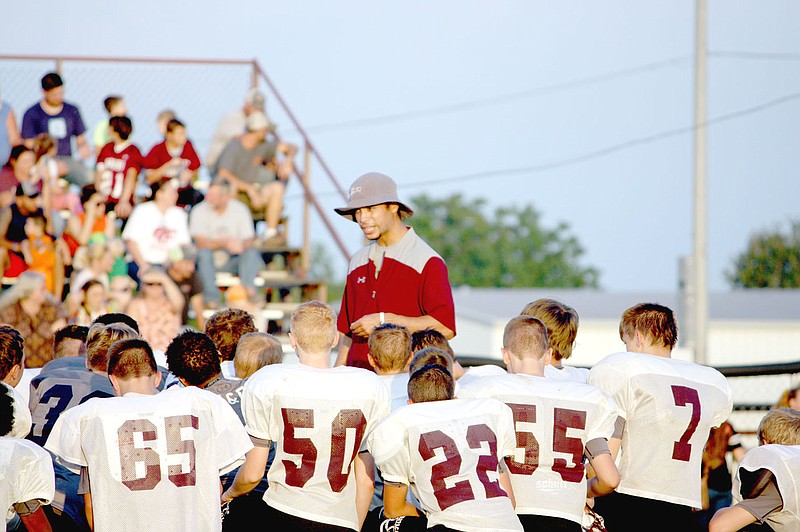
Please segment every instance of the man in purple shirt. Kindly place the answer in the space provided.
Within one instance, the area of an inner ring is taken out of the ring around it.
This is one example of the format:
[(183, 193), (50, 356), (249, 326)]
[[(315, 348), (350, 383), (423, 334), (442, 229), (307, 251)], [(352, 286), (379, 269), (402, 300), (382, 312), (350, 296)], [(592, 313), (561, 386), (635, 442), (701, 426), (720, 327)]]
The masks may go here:
[(45, 75), (41, 81), (43, 99), (32, 106), (24, 113), (22, 124), (22, 136), (26, 145), (32, 147), (38, 135), (46, 133), (57, 142), (57, 161), (60, 175), (72, 183), (81, 186), (87, 184), (89, 176), (88, 170), (82, 162), (72, 158), (71, 138), (75, 137), (80, 158), (84, 160), (91, 158), (91, 149), (85, 137), (85, 126), (77, 107), (63, 100), (64, 91), (62, 78), (56, 73), (52, 72)]

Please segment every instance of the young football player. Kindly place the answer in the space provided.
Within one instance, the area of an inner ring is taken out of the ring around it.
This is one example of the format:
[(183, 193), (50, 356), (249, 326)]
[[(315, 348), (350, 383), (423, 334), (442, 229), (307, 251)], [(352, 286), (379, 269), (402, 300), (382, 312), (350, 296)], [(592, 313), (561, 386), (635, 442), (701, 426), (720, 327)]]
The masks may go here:
[(13, 399), (14, 424), (8, 436), (19, 438), (25, 438), (30, 431), (32, 423), (31, 414), (21, 394), (14, 389), (22, 380), (24, 369), (24, 340), (18, 330), (6, 325), (0, 325), (0, 393), (8, 391)]
[[(0, 480), (0, 507), (3, 513), (1, 522), (6, 525), (6, 512), (10, 509), (17, 513), (12, 519), (20, 519), (29, 532), (49, 532), (51, 527), (41, 508), (41, 504), (49, 504), (54, 496), (54, 475), (51, 459), (48, 453), (34, 443), (11, 436), (15, 419), (15, 399), (10, 389), (0, 386)], [(9, 530), (13, 530), (14, 523), (9, 522)]]
[(609, 530), (618, 531), (660, 530), (691, 529), (692, 508), (701, 508), (701, 457), (711, 428), (718, 426), (727, 419), (732, 409), (732, 395), (725, 377), (713, 368), (671, 358), (671, 352), (677, 341), (677, 326), (672, 310), (659, 304), (643, 303), (627, 309), (621, 317), (619, 332), (628, 352), (609, 355), (594, 366), (590, 372), (589, 384), (596, 386), (614, 399), (622, 413), (609, 446), (615, 456), (621, 444), (622, 453), (619, 468), (621, 480), (615, 492), (596, 500), (595, 510), (602, 515)]
[(411, 373), (408, 386), (409, 405), (395, 411), (381, 423), (369, 437), (369, 448), (384, 478), (384, 511), (387, 518), (419, 515), (418, 509), (407, 501), (407, 491), (411, 488), (427, 517), (429, 530), (523, 530), (513, 508), (513, 494), (502, 459), (514, 454), (515, 439), (511, 409), (495, 399), (454, 399), (455, 381), (447, 368), (438, 364), (428, 364)]
[(236, 377), (243, 380), (247, 379), (262, 367), (269, 365), (283, 363), (283, 353), (281, 341), (276, 337), (270, 334), (261, 332), (251, 332), (242, 335), (237, 344), (233, 361)]
[(522, 310), (521, 314), (531, 316), (540, 320), (545, 324), (552, 354), (550, 363), (545, 367), (545, 376), (583, 383), (588, 381), (589, 369), (565, 366), (562, 361), (571, 357), (577, 334), (579, 318), (575, 309), (555, 300), (543, 298), (531, 302)]
[(765, 523), (774, 531), (800, 531), (800, 411), (788, 408), (770, 411), (760, 422), (758, 433), (761, 446), (748, 451), (739, 466), (734, 483), (734, 498), (737, 504), (717, 511), (709, 525), (709, 532), (733, 532), (753, 523)]
[[(30, 408), (33, 414), (33, 426), (28, 438), (39, 445), (44, 446), (55, 422), (66, 411), (93, 398), (107, 398), (115, 395), (107, 374), (109, 346), (118, 340), (139, 337), (135, 330), (124, 324), (111, 322), (108, 326), (97, 322), (90, 328), (87, 336), (86, 357), (64, 357), (48, 362), (31, 382)], [(79, 476), (57, 461), (53, 462), (56, 484), (56, 496), (50, 506), (43, 508), (54, 528), (62, 530), (86, 529), (84, 498), (78, 494)]]
[(407, 392), (408, 375), (407, 368), (412, 356), (411, 332), (404, 327), (390, 323), (386, 323), (375, 328), (368, 339), (369, 352), (368, 361), (389, 391), (391, 400), (391, 409), (394, 410), (406, 404), (408, 399)]
[(54, 426), (45, 447), (64, 461), (81, 469), (81, 492), (85, 495), (87, 520), (97, 532), (139, 530), (157, 514), (159, 527), (168, 530), (220, 531), (222, 527), (219, 503), (220, 474), (234, 466), (252, 447), (241, 423), (231, 408), (216, 394), (194, 387), (183, 388), (175, 386), (157, 394), (161, 376), (148, 343), (140, 339), (126, 339), (114, 343), (108, 351), (108, 372), (116, 397), (90, 400), (63, 413)]
[[(516, 511), (526, 531), (541, 530), (580, 532), (586, 498), (608, 494), (619, 484), (619, 475), (608, 446), (617, 416), (616, 406), (597, 388), (582, 383), (545, 378), (545, 369), (549, 365), (552, 351), (549, 346), (546, 326), (538, 318), (522, 315), (510, 320), (504, 329), (502, 355), (510, 374), (484, 377), (461, 386), (460, 396), (491, 397), (502, 401), (512, 409), (516, 426), (517, 451), (506, 462), (516, 499)], [(595, 476), (587, 482), (585, 473), (584, 455), (593, 467)]]
[(365, 449), (365, 437), (390, 410), (388, 393), (378, 377), (372, 371), (346, 366), (330, 367), (330, 351), (337, 342), (336, 314), (328, 305), (315, 301), (301, 304), (292, 314), (290, 340), (299, 357), (299, 364), (278, 364), (264, 367), (249, 378), (243, 390), (243, 410), (247, 429), (255, 445), (236, 477), (234, 484), (221, 495), (222, 503), (251, 491), (261, 479), (267, 461), (270, 440), (276, 442), (276, 456), (268, 475), (269, 486), (264, 496), (269, 514), (263, 518), (278, 530), (360, 530), (373, 496), (372, 461)]

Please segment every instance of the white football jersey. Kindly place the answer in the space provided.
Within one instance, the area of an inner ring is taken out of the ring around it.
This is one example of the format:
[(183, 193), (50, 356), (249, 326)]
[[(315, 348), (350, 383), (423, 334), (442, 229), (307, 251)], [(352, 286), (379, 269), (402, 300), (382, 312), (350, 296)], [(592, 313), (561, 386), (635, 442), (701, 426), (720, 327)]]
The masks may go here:
[(545, 368), (545, 377), (553, 379), (571, 381), (585, 384), (588, 383), (589, 369), (585, 368), (580, 368), (569, 366), (562, 366), (560, 369), (548, 364)]
[(391, 411), (393, 411), (408, 404), (408, 394), (407, 389), (410, 376), (408, 373), (399, 373), (401, 374), (387, 375), (378, 375), (378, 376), (386, 387), (391, 401)]
[(478, 530), (521, 531), (522, 527), (507, 495), (500, 485), (498, 478), (498, 466), (503, 457), (513, 455), (516, 444), (511, 410), (501, 402), (491, 399), (455, 399), (412, 404), (395, 411), (381, 423), (369, 437), (368, 446), (385, 481), (399, 482), (410, 486), (428, 517), (428, 527), (439, 525), (466, 531)]
[(767, 516), (764, 520), (775, 532), (792, 532), (800, 530), (800, 446), (787, 446), (770, 444), (750, 449), (741, 462), (735, 476), (733, 489), (734, 503), (742, 502), (741, 487), (742, 482), (740, 477), (742, 469), (753, 472), (763, 468), (773, 472), (783, 504), (782, 509)]
[(626, 422), (622, 438), (622, 452), (619, 465), (621, 480), (617, 492), (699, 508), (701, 504), (701, 456), (711, 428), (718, 426), (730, 416), (732, 408), (732, 394), (725, 377), (715, 369), (690, 362), (640, 353), (617, 353), (604, 358), (590, 370), (589, 384), (596, 386), (615, 400)]
[(126, 394), (122, 397), (92, 399), (63, 413), (56, 422), (45, 447), (70, 464), (87, 467), (91, 485), (95, 531), (140, 531), (144, 525), (165, 530), (221, 531), (219, 475), (235, 466), (251, 448), (252, 444), (236, 414), (222, 398), (210, 392), (193, 387), (174, 387), (155, 395)]
[(13, 515), (12, 504), (38, 499), (48, 505), (54, 496), (55, 482), (51, 456), (44, 449), (29, 441), (5, 436), (0, 438), (0, 510), (5, 514), (3, 523), (7, 522)]
[[(16, 438), (25, 438), (31, 430), (32, 423), (32, 419), (30, 411), (25, 400), (17, 390), (4, 382), (0, 382), (6, 389), (11, 391), (11, 395), (13, 399), (13, 423), (11, 432), (6, 436)], [(1, 392), (5, 393), (5, 390), (0, 390)]]
[(358, 452), (365, 449), (366, 436), (390, 410), (389, 396), (385, 386), (375, 374), (367, 370), (345, 366), (321, 369), (301, 364), (264, 366), (247, 380), (242, 396), (242, 405), (247, 431), (254, 437), (276, 442), (276, 455), (268, 474), (269, 487), (263, 497), (266, 502), (279, 511), (305, 519), (358, 529), (359, 525), (356, 507), (356, 489), (353, 462)]
[(508, 466), (516, 501), (516, 512), (521, 515), (530, 514), (556, 517), (581, 523), (586, 496), (586, 481), (583, 460), (586, 443), (594, 439), (610, 439), (618, 414), (615, 403), (596, 387), (569, 381), (519, 374), (509, 374), (502, 376), (488, 377), (470, 384), (466, 389), (477, 397), (492, 397), (505, 403), (513, 410), (516, 433), (516, 449)]

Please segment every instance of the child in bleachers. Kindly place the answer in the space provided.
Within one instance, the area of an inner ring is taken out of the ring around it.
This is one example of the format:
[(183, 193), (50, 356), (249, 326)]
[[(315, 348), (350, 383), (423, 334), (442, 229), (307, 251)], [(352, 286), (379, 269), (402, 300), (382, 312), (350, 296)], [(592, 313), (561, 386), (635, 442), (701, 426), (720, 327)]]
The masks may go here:
[(47, 290), (51, 293), (60, 298), (63, 290), (64, 272), (64, 263), (69, 257), (69, 252), (62, 240), (56, 240), (46, 232), (47, 222), (45, 216), (41, 213), (34, 213), (28, 217), (25, 223), (25, 229), (26, 239), (20, 243), (22, 254), (29, 269), (40, 272), (45, 276)]

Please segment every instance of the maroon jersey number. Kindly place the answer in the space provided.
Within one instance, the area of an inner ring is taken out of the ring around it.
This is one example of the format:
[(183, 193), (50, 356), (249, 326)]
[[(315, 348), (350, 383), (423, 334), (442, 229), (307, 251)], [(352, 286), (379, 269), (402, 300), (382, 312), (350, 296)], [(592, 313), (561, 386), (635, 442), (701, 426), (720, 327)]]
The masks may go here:
[(697, 390), (692, 388), (676, 385), (672, 385), (671, 387), (675, 405), (680, 407), (691, 406), (691, 416), (690, 421), (685, 431), (679, 441), (674, 442), (673, 449), (672, 459), (686, 462), (690, 461), (692, 447), (689, 441), (695, 432), (701, 417), (701, 406)]
[(523, 448), (525, 452), (523, 462), (519, 462), (511, 458), (506, 459), (509, 471), (513, 474), (522, 475), (532, 475), (538, 467), (539, 463), (539, 444), (535, 437), (532, 433), (516, 430), (516, 424), (521, 422), (536, 423), (536, 405), (509, 403), (508, 405), (512, 410), (515, 423), (516, 444), (518, 448)]
[[(161, 480), (161, 458), (156, 450), (146, 444), (158, 440), (158, 426), (146, 419), (126, 420), (118, 429), (119, 451), (122, 483), (132, 491), (152, 490)], [(182, 440), (181, 435), (181, 428), (198, 428), (198, 417), (189, 415), (169, 416), (164, 419), (167, 439), (167, 455), (188, 454), (188, 471), (184, 472), (182, 465), (168, 465), (168, 478), (176, 487), (194, 486), (196, 478), (195, 463), (196, 450), (192, 439)], [(139, 461), (144, 463), (144, 477), (137, 477), (136, 465)], [(136, 448), (134, 437), (135, 433), (140, 433), (145, 446)]]
[[(366, 426), (366, 419), (362, 411), (357, 409), (342, 409), (335, 417), (331, 425), (331, 454), (327, 472), (327, 476), (331, 489), (335, 492), (341, 492), (345, 487), (350, 474), (352, 463), (362, 442)], [(314, 413), (312, 409), (303, 409), (281, 408), (284, 428), (283, 450), (287, 453), (301, 456), (301, 463), (298, 467), (292, 460), (282, 460), (286, 473), (286, 483), (291, 486), (301, 488), (314, 476), (318, 452), (316, 447), (310, 438), (299, 438), (295, 436), (295, 428), (314, 428)], [(347, 429), (353, 430), (353, 448), (345, 463)]]
[[(434, 457), (436, 449), (442, 449), (445, 460), (433, 465), (431, 469), (431, 485), (439, 506), (442, 511), (453, 505), (463, 501), (474, 500), (475, 496), (468, 480), (457, 481), (450, 487), (446, 487), (446, 479), (458, 474), (461, 468), (462, 459), (455, 441), (449, 436), (438, 430), (420, 434), (418, 450), (422, 459), (426, 461)], [(483, 441), (488, 444), (490, 455), (482, 455), (478, 458), (477, 475), (485, 489), (487, 498), (506, 496), (505, 492), (500, 486), (497, 480), (491, 481), (488, 476), (488, 471), (497, 472), (498, 467), (496, 435), (486, 424), (468, 426), (466, 438), (470, 449), (481, 449)]]
[[(583, 479), (585, 467), (583, 463), (584, 444), (580, 438), (566, 436), (569, 428), (584, 430), (586, 425), (586, 411), (559, 408), (555, 408), (552, 447), (553, 451), (572, 455), (571, 465), (564, 458), (554, 458), (552, 470), (558, 473), (565, 482), (579, 483)], [(524, 462), (519, 462), (511, 458), (506, 460), (510, 473), (520, 475), (532, 475), (539, 466), (539, 455), (540, 445), (533, 433), (515, 430), (517, 446), (525, 449)], [(509, 403), (508, 406), (512, 409), (515, 425), (522, 422), (535, 423), (537, 418), (536, 411), (536, 405)]]

